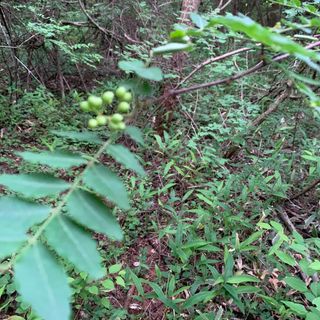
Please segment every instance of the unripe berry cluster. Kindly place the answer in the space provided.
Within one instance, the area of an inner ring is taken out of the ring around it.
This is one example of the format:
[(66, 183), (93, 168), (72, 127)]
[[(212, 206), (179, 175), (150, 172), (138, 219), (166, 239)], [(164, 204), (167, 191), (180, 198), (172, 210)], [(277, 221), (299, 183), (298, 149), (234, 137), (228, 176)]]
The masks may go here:
[[(91, 112), (96, 114), (96, 117), (89, 119), (88, 124), (88, 128), (95, 128), (99, 126), (103, 126), (108, 125), (109, 129), (113, 131), (124, 130), (126, 126), (124, 122), (124, 118), (123, 114), (127, 114), (130, 110), (130, 104), (132, 100), (132, 94), (124, 87), (120, 86), (114, 91), (107, 91), (103, 93), (101, 97), (93, 95), (89, 96), (87, 100), (80, 103), (80, 109), (85, 112)], [(115, 103), (117, 104), (116, 113), (109, 116), (105, 115), (106, 107), (111, 106)]]

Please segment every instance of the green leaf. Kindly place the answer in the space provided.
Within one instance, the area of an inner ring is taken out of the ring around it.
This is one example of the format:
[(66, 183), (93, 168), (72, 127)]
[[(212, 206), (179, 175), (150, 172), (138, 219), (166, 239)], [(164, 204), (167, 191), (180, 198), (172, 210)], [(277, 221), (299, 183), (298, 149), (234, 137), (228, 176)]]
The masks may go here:
[(10, 229), (17, 232), (26, 233), (30, 227), (34, 225), (43, 221), (49, 214), (51, 209), (49, 206), (35, 203), (31, 202), (15, 197), (0, 197), (0, 235), (6, 230)]
[(114, 290), (115, 288), (113, 281), (111, 279), (107, 279), (102, 282), (103, 287), (107, 290)]
[(70, 187), (71, 185), (62, 180), (46, 174), (35, 173), (33, 174), (18, 174), (12, 175), (6, 174), (0, 175), (0, 184), (4, 185), (9, 189), (16, 192), (20, 193), (28, 197), (35, 198), (39, 198), (58, 194), (64, 191)]
[(115, 265), (111, 265), (109, 268), (109, 273), (112, 274), (118, 273), (122, 268), (122, 264), (113, 264)]
[(261, 238), (261, 237), (264, 232), (265, 231), (258, 231), (254, 233), (245, 240), (244, 241), (240, 243), (240, 250), (245, 247), (249, 245), (257, 240)]
[(280, 251), (276, 251), (275, 254), (281, 261), (293, 267), (296, 265), (296, 261), (295, 260), (292, 256), (284, 252)]
[(34, 152), (16, 152), (20, 156), (26, 161), (36, 164), (46, 165), (55, 168), (67, 169), (73, 166), (79, 166), (85, 164), (87, 161), (80, 156), (72, 153), (60, 150), (53, 151), (55, 152), (45, 151), (40, 153)]
[(52, 130), (51, 132), (55, 135), (60, 137), (69, 139), (77, 141), (86, 142), (88, 143), (99, 144), (103, 143), (103, 141), (96, 133), (90, 132), (84, 132), (68, 131), (64, 131)]
[(200, 29), (202, 29), (206, 27), (208, 23), (207, 21), (198, 14), (194, 12), (192, 12), (191, 14), (190, 12), (190, 17), (193, 23)]
[(127, 126), (125, 130), (125, 133), (130, 136), (133, 140), (142, 145), (144, 145), (144, 140), (143, 135), (140, 129), (134, 126)]
[(26, 233), (19, 231), (13, 230), (15, 229), (9, 228), (11, 229), (7, 229), (1, 230), (0, 235), (0, 260), (12, 254), (17, 251), (28, 238), (27, 237)]
[(127, 192), (122, 182), (116, 174), (107, 168), (101, 165), (96, 165), (86, 171), (83, 180), (87, 186), (103, 196), (105, 196), (120, 207), (120, 208), (125, 210), (130, 209), (130, 206), (128, 197)]
[(261, 281), (257, 278), (253, 276), (247, 275), (236, 275), (231, 277), (226, 280), (226, 283), (233, 284), (238, 284), (248, 282), (259, 282)]
[(296, 314), (301, 316), (305, 316), (307, 313), (307, 311), (303, 305), (289, 301), (282, 301), (292, 312)]
[(67, 277), (62, 268), (57, 262), (50, 252), (43, 245), (38, 243), (31, 247), (20, 256), (14, 267), (15, 280), (17, 284), (17, 289), (25, 302), (29, 303), (37, 314), (46, 320), (69, 320), (71, 315), (71, 311), (69, 303), (71, 296), (71, 291), (68, 285)]
[(149, 286), (151, 287), (158, 298), (161, 302), (163, 302), (166, 307), (169, 307), (177, 312), (179, 312), (179, 310), (176, 304), (171, 299), (167, 298), (160, 286), (158, 284), (151, 282), (148, 281)]
[(320, 269), (320, 261), (318, 260), (316, 260), (310, 264), (309, 267), (310, 268), (316, 271), (319, 271)]
[(216, 296), (216, 292), (214, 291), (202, 291), (198, 293), (193, 295), (187, 299), (184, 303), (183, 308), (186, 309), (191, 307), (199, 303), (205, 303), (212, 299), (212, 298)]
[(171, 53), (177, 52), (186, 51), (190, 50), (192, 48), (192, 44), (188, 43), (168, 43), (168, 44), (157, 47), (152, 50), (155, 55), (157, 55)]
[(49, 245), (61, 256), (75, 265), (77, 269), (88, 273), (92, 279), (98, 279), (104, 276), (105, 272), (101, 266), (102, 260), (96, 248), (96, 242), (92, 240), (91, 235), (76, 225), (65, 217), (59, 216), (52, 220), (44, 232)]
[(146, 67), (143, 61), (137, 60), (134, 60), (130, 61), (120, 61), (118, 65), (121, 70), (133, 72), (138, 76), (142, 78), (154, 81), (160, 81), (163, 79), (163, 75), (161, 69), (157, 67)]
[(297, 58), (301, 59), (301, 57), (305, 58), (309, 58), (313, 59), (320, 60), (320, 55), (313, 51), (305, 48), (292, 40), (288, 37), (283, 36), (275, 32), (273, 32), (257, 23), (250, 18), (245, 16), (238, 16), (229, 15), (225, 16), (218, 16), (214, 18), (210, 21), (210, 25), (221, 24), (229, 28), (234, 31), (239, 32), (243, 32), (250, 38), (258, 42), (260, 42), (274, 49), (274, 50), (284, 52), (295, 55)]
[(112, 239), (119, 240), (119, 241), (123, 239), (123, 236), (121, 228), (117, 220), (113, 215), (111, 211), (103, 202), (100, 198), (86, 191), (77, 190), (72, 193), (67, 202), (67, 206), (68, 212), (72, 218), (82, 225), (91, 229), (97, 232), (103, 233)]
[(119, 286), (125, 287), (126, 286), (125, 283), (124, 279), (122, 277), (118, 276), (116, 278), (116, 284), (121, 285)]
[(289, 286), (295, 290), (299, 291), (300, 292), (307, 292), (308, 290), (308, 289), (305, 283), (300, 279), (296, 277), (285, 277), (284, 280)]
[(116, 144), (118, 145), (109, 145), (107, 148), (106, 152), (117, 161), (125, 166), (125, 167), (134, 171), (138, 174), (142, 176), (146, 175), (146, 173), (134, 154), (130, 152), (127, 148), (122, 145)]
[(312, 303), (317, 306), (318, 309), (320, 309), (320, 297), (316, 297), (318, 298), (313, 299)]

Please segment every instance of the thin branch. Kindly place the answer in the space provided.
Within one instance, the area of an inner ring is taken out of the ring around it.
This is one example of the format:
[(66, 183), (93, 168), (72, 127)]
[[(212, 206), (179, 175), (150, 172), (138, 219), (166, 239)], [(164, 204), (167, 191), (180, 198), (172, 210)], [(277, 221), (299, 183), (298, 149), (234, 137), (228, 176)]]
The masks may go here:
[[(193, 91), (210, 87), (217, 86), (223, 84), (227, 84), (253, 73), (262, 68), (270, 64), (263, 60), (254, 66), (243, 72), (239, 73), (227, 78), (221, 79), (216, 80), (211, 82), (205, 83), (200, 84), (189, 87), (176, 90), (175, 89), (170, 91), (170, 94), (175, 96)], [(282, 55), (278, 55), (271, 59), (271, 62), (278, 62), (283, 60), (289, 57), (291, 55), (289, 54), (280, 54)], [(305, 48), (309, 49), (320, 46), (320, 41), (319, 41), (312, 43), (305, 47)]]
[(81, 0), (78, 0), (78, 2), (82, 11), (86, 16), (91, 23), (100, 31), (106, 35), (109, 36), (113, 36), (111, 37), (116, 38), (114, 34), (115, 33), (113, 33), (102, 27), (97, 23), (87, 11), (84, 5)]
[(305, 194), (314, 188), (317, 187), (318, 184), (320, 184), (320, 179), (316, 179), (318, 180), (313, 181), (310, 185), (306, 187), (301, 191), (296, 194), (292, 195), (289, 200), (291, 201), (296, 199)]
[(209, 64), (225, 59), (229, 57), (243, 52), (246, 52), (253, 49), (251, 48), (242, 48), (224, 54), (217, 57), (212, 57), (208, 59), (200, 64), (188, 75), (177, 85), (175, 89), (176, 89), (179, 87), (189, 79), (197, 72), (204, 67)]

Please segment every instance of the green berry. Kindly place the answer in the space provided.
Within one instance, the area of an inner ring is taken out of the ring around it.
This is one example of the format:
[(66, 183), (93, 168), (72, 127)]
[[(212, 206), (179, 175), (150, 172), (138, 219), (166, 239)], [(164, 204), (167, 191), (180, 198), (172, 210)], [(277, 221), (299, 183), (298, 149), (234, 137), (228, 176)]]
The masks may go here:
[(130, 103), (132, 100), (132, 94), (130, 92), (126, 92), (121, 99), (121, 101), (124, 101)]
[(98, 110), (102, 107), (103, 103), (103, 102), (102, 98), (95, 96), (90, 96), (88, 99), (89, 106), (94, 110)]
[(119, 130), (118, 126), (119, 125), (112, 122), (110, 122), (109, 121), (108, 126), (111, 131), (115, 131)]
[(116, 124), (119, 123), (123, 121), (123, 116), (121, 114), (117, 113), (113, 115), (112, 114), (111, 121), (112, 122)]
[(107, 116), (103, 115), (98, 115), (96, 118), (96, 120), (99, 126), (103, 126), (107, 124), (108, 120), (107, 121)]
[(114, 93), (111, 91), (107, 91), (103, 93), (102, 98), (103, 102), (108, 105), (112, 104), (114, 97)]
[(97, 120), (92, 118), (92, 120), (91, 118), (88, 122), (88, 127), (91, 128), (96, 128), (98, 125), (98, 121)]
[(90, 110), (90, 106), (88, 102), (86, 101), (82, 101), (80, 104), (80, 109), (85, 112), (91, 111)]
[(123, 122), (119, 122), (121, 123), (118, 123), (118, 129), (121, 130), (125, 130), (126, 126), (127, 125)]
[(121, 102), (120, 102), (118, 106), (117, 111), (120, 113), (128, 113), (130, 109), (130, 104), (127, 102), (123, 102), (125, 101)]
[(125, 87), (121, 86), (117, 88), (115, 93), (117, 97), (117, 98), (122, 99), (125, 94), (126, 92), (127, 94), (127, 91)]

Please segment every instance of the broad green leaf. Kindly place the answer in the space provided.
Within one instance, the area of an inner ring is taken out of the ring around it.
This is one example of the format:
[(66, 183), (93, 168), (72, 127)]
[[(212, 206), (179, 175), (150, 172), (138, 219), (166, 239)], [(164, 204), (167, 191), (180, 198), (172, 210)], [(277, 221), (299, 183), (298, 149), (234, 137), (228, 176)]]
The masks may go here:
[(12, 191), (20, 193), (26, 196), (26, 197), (37, 198), (56, 195), (64, 191), (70, 187), (71, 185), (62, 180), (46, 174), (35, 173), (33, 174), (18, 174), (12, 175), (6, 174), (0, 175), (0, 184), (5, 186)]
[(190, 12), (190, 17), (193, 23), (200, 29), (202, 29), (206, 27), (208, 23), (205, 19), (198, 14), (194, 12), (192, 12), (191, 14)]
[(108, 146), (106, 151), (112, 158), (125, 166), (125, 167), (134, 171), (138, 174), (142, 176), (146, 174), (143, 168), (134, 154), (130, 152), (130, 150), (122, 145), (116, 144), (118, 145), (110, 145)]
[(300, 59), (301, 57), (305, 58), (309, 58), (317, 60), (320, 60), (320, 55), (313, 51), (307, 49), (292, 40), (288, 37), (283, 36), (264, 27), (254, 21), (250, 18), (245, 16), (238, 16), (228, 15), (226, 16), (218, 16), (214, 18), (210, 21), (210, 25), (221, 24), (229, 28), (234, 31), (238, 32), (242, 32), (255, 41), (260, 42), (272, 48), (277, 51), (285, 52), (294, 55)]
[(144, 62), (139, 60), (134, 60), (130, 61), (120, 61), (118, 65), (121, 70), (133, 72), (138, 76), (142, 78), (154, 81), (160, 81), (163, 79), (163, 75), (161, 69), (157, 67), (149, 67), (145, 66)]
[(315, 298), (312, 302), (313, 304), (317, 306), (318, 309), (320, 309), (320, 297)]
[(101, 195), (106, 197), (116, 204), (122, 209), (126, 210), (130, 208), (127, 192), (122, 181), (120, 179), (116, 174), (107, 168), (101, 165), (96, 165), (86, 171), (83, 179), (84, 183), (90, 188)]
[(26, 233), (19, 231), (14, 230), (14, 228), (9, 228), (11, 229), (5, 229), (1, 230), (0, 235), (0, 260), (16, 252), (23, 244), (28, 239)]
[(254, 233), (247, 238), (247, 239), (240, 243), (240, 250), (245, 247), (249, 245), (257, 240), (261, 238), (261, 237), (264, 232), (265, 231), (258, 231)]
[(111, 279), (107, 279), (102, 282), (103, 287), (107, 290), (114, 290), (115, 288), (113, 281)]
[(310, 264), (309, 267), (310, 268), (316, 271), (319, 271), (320, 269), (320, 261), (318, 260), (316, 260)]
[(114, 274), (119, 272), (122, 268), (122, 264), (113, 264), (115, 265), (111, 265), (108, 270), (110, 274)]
[(300, 292), (307, 292), (308, 290), (308, 289), (305, 283), (300, 279), (296, 277), (285, 277), (284, 279), (285, 283), (295, 290), (299, 291)]
[(233, 284), (238, 284), (248, 282), (259, 282), (261, 281), (257, 278), (253, 276), (247, 275), (236, 275), (231, 277), (226, 280), (226, 283)]
[(45, 235), (49, 245), (61, 256), (75, 265), (77, 269), (88, 273), (92, 279), (98, 279), (104, 276), (105, 273), (101, 265), (102, 260), (96, 248), (96, 242), (92, 239), (91, 235), (76, 225), (65, 217), (58, 216), (49, 224), (45, 231)]
[(30, 304), (35, 312), (41, 317), (46, 320), (69, 320), (71, 315), (71, 311), (69, 303), (71, 296), (71, 291), (68, 285), (67, 277), (62, 268), (54, 257), (44, 245), (37, 243), (22, 254), (17, 261), (14, 267), (15, 280), (17, 284), (17, 289), (24, 301)]
[(280, 251), (276, 251), (275, 254), (281, 261), (293, 267), (296, 265), (296, 261), (295, 260), (292, 256), (284, 252)]
[(198, 293), (193, 295), (186, 300), (183, 305), (183, 308), (186, 309), (191, 307), (199, 303), (205, 303), (212, 299), (212, 298), (216, 296), (217, 293), (214, 291), (202, 291)]
[(142, 145), (144, 145), (144, 140), (143, 135), (140, 129), (134, 126), (127, 126), (125, 130), (125, 133), (130, 136), (133, 140)]
[(303, 305), (289, 301), (282, 301), (292, 312), (296, 314), (301, 316), (305, 316), (307, 313), (307, 311)]
[(119, 223), (113, 215), (111, 211), (103, 202), (100, 198), (86, 191), (76, 190), (69, 198), (67, 202), (67, 206), (68, 212), (72, 218), (82, 225), (91, 229), (97, 232), (103, 233), (112, 239), (119, 240), (119, 241), (123, 239), (123, 235)]
[(103, 143), (103, 141), (96, 133), (90, 132), (86, 132), (68, 131), (64, 131), (52, 130), (51, 132), (55, 135), (60, 137), (69, 139), (77, 141), (86, 142), (88, 143), (99, 144)]
[(38, 152), (18, 152), (16, 153), (26, 161), (36, 164), (46, 165), (55, 168), (67, 169), (73, 166), (79, 166), (85, 164), (87, 161), (80, 156), (72, 153), (60, 150), (57, 150), (53, 152), (48, 151)]
[(49, 214), (51, 209), (49, 206), (35, 203), (31, 202), (15, 197), (0, 197), (0, 235), (6, 230), (10, 229), (17, 232), (26, 233), (30, 227), (34, 225), (43, 221)]
[(190, 50), (192, 48), (192, 44), (188, 43), (168, 43), (168, 44), (157, 47), (152, 50), (155, 55), (157, 55), (171, 53), (177, 52), (186, 51)]

